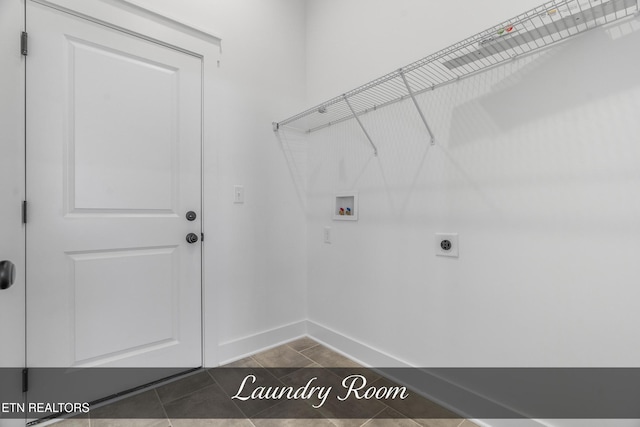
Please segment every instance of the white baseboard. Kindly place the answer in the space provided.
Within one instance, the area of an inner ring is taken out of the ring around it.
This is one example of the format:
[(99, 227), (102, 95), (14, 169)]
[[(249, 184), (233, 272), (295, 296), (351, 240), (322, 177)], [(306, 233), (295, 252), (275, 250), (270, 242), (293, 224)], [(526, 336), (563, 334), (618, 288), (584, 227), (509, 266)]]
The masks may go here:
[[(463, 394), (470, 395), (488, 405), (494, 405), (498, 408), (510, 410), (510, 408), (442, 378), (436, 377), (426, 369), (413, 369), (410, 376), (399, 378), (389, 371), (385, 372), (384, 368), (410, 368), (414, 366), (398, 358), (376, 349), (355, 339), (310, 320), (303, 320), (245, 337), (219, 344), (218, 353), (221, 366), (251, 355), (280, 345), (304, 336), (308, 336), (322, 344), (365, 366), (379, 371), (391, 379), (411, 389), (429, 399), (454, 412), (465, 416), (464, 411), (451, 404), (448, 396)], [(550, 426), (540, 420), (520, 418), (516, 419), (470, 420), (481, 427), (545, 427)], [(438, 385), (435, 392), (431, 390), (420, 390), (420, 386), (427, 383)]]
[[(411, 371), (411, 375), (401, 378), (393, 375), (393, 370), (385, 372), (384, 368), (408, 368), (413, 366), (393, 356), (373, 348), (359, 341), (312, 321), (308, 320), (306, 329), (309, 336), (324, 345), (367, 367), (379, 371), (387, 377), (413, 390), (427, 398), (456, 413), (465, 416), (464, 411), (451, 404), (450, 396), (457, 395), (466, 395), (483, 402), (483, 406), (495, 405), (499, 409), (518, 413), (506, 406), (444, 379), (435, 376), (426, 369), (415, 369)], [(470, 419), (476, 424), (482, 427), (540, 427), (549, 425), (541, 421), (523, 418), (513, 419), (500, 419), (484, 420)], [(431, 390), (421, 390), (423, 384), (435, 384), (435, 393)]]
[(382, 367), (405, 368), (412, 367), (411, 365), (395, 357), (375, 349), (353, 338), (344, 335), (331, 329), (312, 321), (307, 320), (307, 332), (310, 337), (330, 348), (346, 356), (360, 364), (367, 367)]
[(220, 344), (218, 350), (218, 355), (219, 365), (223, 365), (243, 358), (264, 350), (278, 346), (282, 344), (307, 335), (307, 320), (300, 321), (285, 325), (242, 338), (226, 342)]

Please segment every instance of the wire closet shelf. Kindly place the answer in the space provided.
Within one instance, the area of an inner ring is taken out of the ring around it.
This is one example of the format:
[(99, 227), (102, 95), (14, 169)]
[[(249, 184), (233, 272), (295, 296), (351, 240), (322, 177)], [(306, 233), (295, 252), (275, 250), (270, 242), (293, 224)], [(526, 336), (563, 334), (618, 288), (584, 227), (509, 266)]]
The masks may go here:
[(376, 148), (361, 122), (359, 116), (406, 99), (412, 99), (434, 144), (435, 138), (415, 97), (420, 94), (429, 91), (523, 55), (562, 41), (586, 31), (639, 13), (638, 0), (553, 0), (511, 19), (500, 23), (486, 30), (348, 92), (279, 122), (273, 122), (273, 128), (276, 132), (284, 127), (310, 133), (347, 120), (356, 119), (376, 152)]

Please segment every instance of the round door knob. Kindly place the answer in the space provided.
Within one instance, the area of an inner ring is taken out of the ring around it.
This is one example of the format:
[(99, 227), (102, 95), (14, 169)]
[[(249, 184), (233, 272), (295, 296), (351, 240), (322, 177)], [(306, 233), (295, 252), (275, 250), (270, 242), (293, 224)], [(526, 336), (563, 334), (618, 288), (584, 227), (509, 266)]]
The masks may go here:
[(12, 286), (15, 280), (15, 265), (10, 261), (4, 260), (0, 262), (0, 290), (7, 289)]
[(197, 218), (197, 214), (193, 211), (190, 211), (186, 213), (186, 219), (189, 221), (193, 221)]
[(191, 244), (195, 243), (199, 240), (198, 236), (194, 233), (189, 233), (186, 237), (186, 241)]

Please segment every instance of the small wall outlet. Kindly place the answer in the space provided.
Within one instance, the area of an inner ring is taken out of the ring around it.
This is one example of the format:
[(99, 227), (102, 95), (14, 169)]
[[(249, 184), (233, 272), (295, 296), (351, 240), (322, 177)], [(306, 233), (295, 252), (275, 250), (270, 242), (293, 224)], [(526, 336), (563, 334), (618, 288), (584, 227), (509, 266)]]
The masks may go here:
[(436, 233), (435, 238), (435, 252), (437, 256), (454, 257), (459, 257), (459, 241), (457, 233)]
[(324, 243), (329, 244), (331, 243), (331, 227), (327, 227), (329, 226), (325, 227), (324, 228)]
[(234, 188), (234, 203), (237, 204), (243, 204), (244, 202), (244, 186), (240, 185), (235, 185)]

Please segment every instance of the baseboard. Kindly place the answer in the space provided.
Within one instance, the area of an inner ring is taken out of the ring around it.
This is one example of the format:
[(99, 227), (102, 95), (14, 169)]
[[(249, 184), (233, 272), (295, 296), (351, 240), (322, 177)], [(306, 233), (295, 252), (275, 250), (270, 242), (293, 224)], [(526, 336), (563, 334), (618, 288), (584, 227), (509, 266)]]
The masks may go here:
[[(503, 413), (507, 411), (514, 413), (514, 419), (501, 419), (483, 420), (471, 419), (474, 423), (482, 427), (540, 427), (549, 425), (539, 420), (527, 419), (519, 415), (515, 410), (442, 378), (436, 376), (427, 369), (419, 368), (409, 371), (393, 370), (385, 370), (385, 368), (409, 368), (414, 367), (406, 362), (386, 353), (373, 348), (361, 342), (315, 322), (308, 320), (306, 329), (309, 336), (324, 345), (348, 357), (364, 366), (372, 368), (387, 377), (407, 387), (446, 408), (467, 418), (470, 416), (450, 402), (460, 401), (460, 396), (464, 396), (465, 401), (474, 400), (480, 402), (484, 408), (492, 406), (496, 406), (496, 413)], [(430, 384), (429, 390), (424, 389), (423, 384)], [(399, 377), (403, 373), (407, 374)]]
[(411, 365), (393, 356), (375, 349), (353, 338), (349, 337), (315, 322), (307, 320), (307, 334), (312, 338), (335, 351), (344, 355), (364, 366), (374, 367), (410, 368)]
[(218, 355), (219, 365), (230, 363), (264, 350), (278, 346), (282, 344), (307, 335), (307, 322), (304, 320), (278, 327), (249, 336), (226, 342), (220, 344), (218, 348)]

